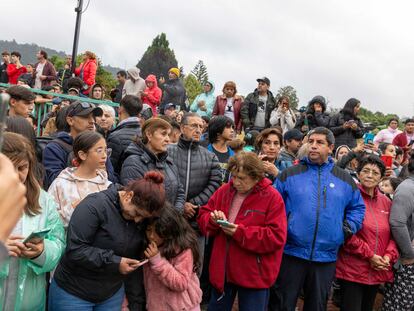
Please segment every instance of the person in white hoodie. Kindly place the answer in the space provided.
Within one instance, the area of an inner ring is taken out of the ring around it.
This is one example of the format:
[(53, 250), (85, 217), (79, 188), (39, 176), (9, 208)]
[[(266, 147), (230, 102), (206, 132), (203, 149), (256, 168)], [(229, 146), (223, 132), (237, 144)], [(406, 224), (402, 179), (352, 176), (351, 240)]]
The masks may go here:
[(282, 96), (278, 99), (276, 108), (272, 112), (269, 121), (272, 126), (279, 126), (283, 129), (283, 134), (288, 131), (294, 128), (296, 122), (296, 118), (295, 114), (289, 105), (289, 97), (285, 96)]
[(73, 145), (74, 159), (76, 163), (76, 167), (71, 167), (64, 169), (53, 182), (48, 191), (54, 198), (58, 206), (59, 213), (64, 223), (67, 228), (72, 214), (77, 205), (89, 194), (102, 191), (108, 188), (111, 183), (108, 178), (105, 166), (106, 161), (109, 156), (111, 150), (107, 148), (106, 142), (102, 135), (93, 131), (87, 131), (78, 135), (75, 139)]

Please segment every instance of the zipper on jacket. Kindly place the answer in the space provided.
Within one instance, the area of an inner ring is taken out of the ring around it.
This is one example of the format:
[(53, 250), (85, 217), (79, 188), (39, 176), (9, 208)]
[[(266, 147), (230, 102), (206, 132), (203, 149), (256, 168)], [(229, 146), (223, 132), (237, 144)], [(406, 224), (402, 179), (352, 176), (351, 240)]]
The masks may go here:
[(246, 210), (244, 214), (244, 216), (246, 216), (250, 213), (256, 213), (260, 214), (265, 215), (265, 212), (257, 210), (251, 209), (247, 210)]
[(324, 209), (326, 209), (327, 197), (327, 188), (325, 185), (323, 190), (324, 202)]
[[(374, 219), (376, 227), (375, 244), (374, 251), (374, 255), (378, 254), (377, 253), (378, 245), (378, 236), (379, 234), (378, 221), (373, 208), (372, 207), (372, 197), (370, 197), (368, 206), (369, 206), (370, 211)], [(368, 279), (371, 280), (371, 269), (369, 269), (369, 274)]]
[(262, 277), (262, 269), (261, 260), (260, 256), (256, 256), (257, 265), (258, 267), (259, 273)]
[(313, 258), (314, 250), (316, 242), (317, 233), (319, 224), (320, 205), (320, 199), (321, 177), (321, 167), (319, 167), (318, 170), (318, 190), (317, 188), (318, 194), (318, 200), (316, 214), (316, 222), (313, 240), (312, 243), (310, 259), (311, 261)]
[(192, 143), (193, 143), (191, 140), (187, 155), (187, 164), (186, 177), (185, 194), (185, 199), (187, 203), (187, 199), (189, 187), (190, 167), (191, 165), (191, 151)]

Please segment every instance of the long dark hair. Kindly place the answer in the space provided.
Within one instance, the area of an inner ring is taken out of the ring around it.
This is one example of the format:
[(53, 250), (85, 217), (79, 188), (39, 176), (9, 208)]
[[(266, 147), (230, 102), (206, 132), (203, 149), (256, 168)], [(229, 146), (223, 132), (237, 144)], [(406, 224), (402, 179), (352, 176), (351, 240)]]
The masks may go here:
[(82, 151), (86, 153), (102, 139), (104, 139), (104, 138), (100, 133), (93, 131), (85, 131), (78, 135), (74, 140), (73, 145), (73, 149), (74, 155), (79, 164), (83, 161), (79, 158), (79, 152)]
[(356, 119), (357, 117), (354, 112), (354, 108), (358, 105), (360, 104), (360, 102), (359, 100), (354, 98), (350, 98), (345, 104), (341, 111), (345, 117), (346, 122), (347, 120)]
[(200, 254), (199, 252), (197, 235), (189, 224), (187, 220), (169, 205), (162, 210), (161, 215), (157, 218), (152, 219), (149, 225), (153, 225), (156, 233), (163, 239), (163, 246), (160, 251), (162, 256), (169, 260), (175, 257), (187, 249), (191, 249), (193, 257), (194, 267), (193, 271), (198, 272), (200, 268)]

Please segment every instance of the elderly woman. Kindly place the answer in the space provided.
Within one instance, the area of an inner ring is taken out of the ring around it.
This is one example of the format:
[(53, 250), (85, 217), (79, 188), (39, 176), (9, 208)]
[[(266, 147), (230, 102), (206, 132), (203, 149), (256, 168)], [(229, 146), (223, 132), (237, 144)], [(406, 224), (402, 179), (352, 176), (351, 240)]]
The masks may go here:
[(224, 84), (223, 89), (223, 95), (217, 96), (214, 106), (212, 115), (214, 116), (219, 115), (223, 115), (228, 117), (233, 120), (235, 124), (237, 132), (240, 133), (242, 129), (242, 125), (240, 113), (243, 101), (242, 97), (237, 95), (237, 90), (235, 82), (229, 81)]
[(278, 160), (279, 155), (281, 148), (283, 144), (283, 138), (281, 132), (277, 129), (273, 128), (269, 128), (262, 131), (257, 137), (255, 142), (255, 146), (258, 153), (259, 157), (263, 162), (265, 172), (265, 176), (272, 181), (274, 181), (280, 171), (290, 166), (284, 161)]
[(198, 218), (198, 222), (201, 232), (205, 235), (215, 237), (209, 269), (210, 273), (210, 280), (213, 287), (209, 310), (231, 311), (236, 294), (238, 294), (239, 306), (243, 306), (243, 310), (253, 310), (262, 311), (267, 310), (267, 305), (269, 294), (269, 289), (275, 281), (278, 274), (286, 238), (287, 227), (284, 203), (280, 195), (272, 186), (271, 182), (264, 177), (264, 168), (263, 163), (256, 154), (249, 152), (241, 152), (229, 160), (228, 168), (232, 174), (232, 178), (230, 182), (224, 185), (215, 192), (206, 205), (201, 208)]
[(122, 184), (126, 185), (133, 180), (143, 177), (146, 172), (152, 170), (160, 171), (164, 176), (164, 182), (167, 200), (178, 210), (182, 213), (184, 206), (185, 194), (184, 189), (179, 180), (178, 169), (168, 156), (167, 147), (170, 142), (169, 135), (173, 127), (166, 121), (160, 118), (153, 118), (146, 121), (142, 128), (142, 137), (128, 147), (125, 152), (125, 160), (122, 166), (120, 178)]
[(99, 127), (101, 133), (106, 137), (108, 136), (110, 131), (114, 128), (115, 122), (115, 112), (114, 108), (108, 105), (100, 105), (99, 107), (103, 110), (103, 114), (100, 116), (96, 117), (96, 123)]
[(342, 295), (341, 310), (352, 311), (357, 311), (372, 310), (379, 285), (385, 282), (393, 282), (393, 273), (392, 266), (398, 258), (398, 252), (396, 244), (392, 238), (389, 220), (389, 216), (391, 208), (391, 202), (385, 195), (381, 193), (378, 186), (385, 173), (386, 169), (380, 158), (374, 155), (371, 155), (361, 160), (357, 170), (360, 183), (359, 186), (366, 208), (363, 225), (361, 230), (346, 241), (339, 253), (336, 269), (336, 277), (340, 280)]

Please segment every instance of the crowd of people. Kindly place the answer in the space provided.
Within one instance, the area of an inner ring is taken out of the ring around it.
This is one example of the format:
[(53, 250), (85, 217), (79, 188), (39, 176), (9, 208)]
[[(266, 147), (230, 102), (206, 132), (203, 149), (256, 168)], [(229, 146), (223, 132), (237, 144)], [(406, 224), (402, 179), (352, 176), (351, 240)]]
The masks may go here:
[[(400, 120), (394, 118), (378, 133), (369, 132), (358, 115), (362, 102), (350, 97), (339, 113), (329, 115), (325, 98), (320, 95), (313, 97), (303, 112), (291, 108), (288, 96), (275, 97), (271, 91), (269, 77), (258, 78), (254, 91), (246, 96), (238, 95), (236, 82), (227, 81), (217, 97), (213, 81), (207, 81), (193, 103), (188, 103), (179, 68), (170, 68), (167, 80), (150, 75), (143, 80), (137, 67), (117, 73), (119, 84), (109, 95), (120, 107), (91, 104), (81, 98), (106, 99), (105, 88), (95, 83), (96, 55), (85, 52), (82, 64), (75, 70), (76, 78), (70, 74), (70, 59), (57, 73), (44, 51), (38, 51), (38, 64), (25, 66), (20, 63), (20, 54), (4, 52), (1, 78), (14, 85), (2, 90), (11, 96), (0, 161), (0, 303), (2, 310), (188, 310), (231, 311), (237, 296), (240, 311), (294, 311), (300, 298), (304, 301), (304, 310), (326, 310), (330, 298), (344, 311), (372, 311), (378, 293), (384, 296), (382, 310), (409, 310), (413, 309), (414, 240), (414, 119), (406, 119), (400, 131)], [(36, 137), (32, 113), (34, 104), (53, 103), (53, 109), (41, 117), (41, 137)], [(29, 87), (44, 89), (53, 94), (40, 98)], [(58, 92), (78, 96), (78, 100), (60, 99)]]

